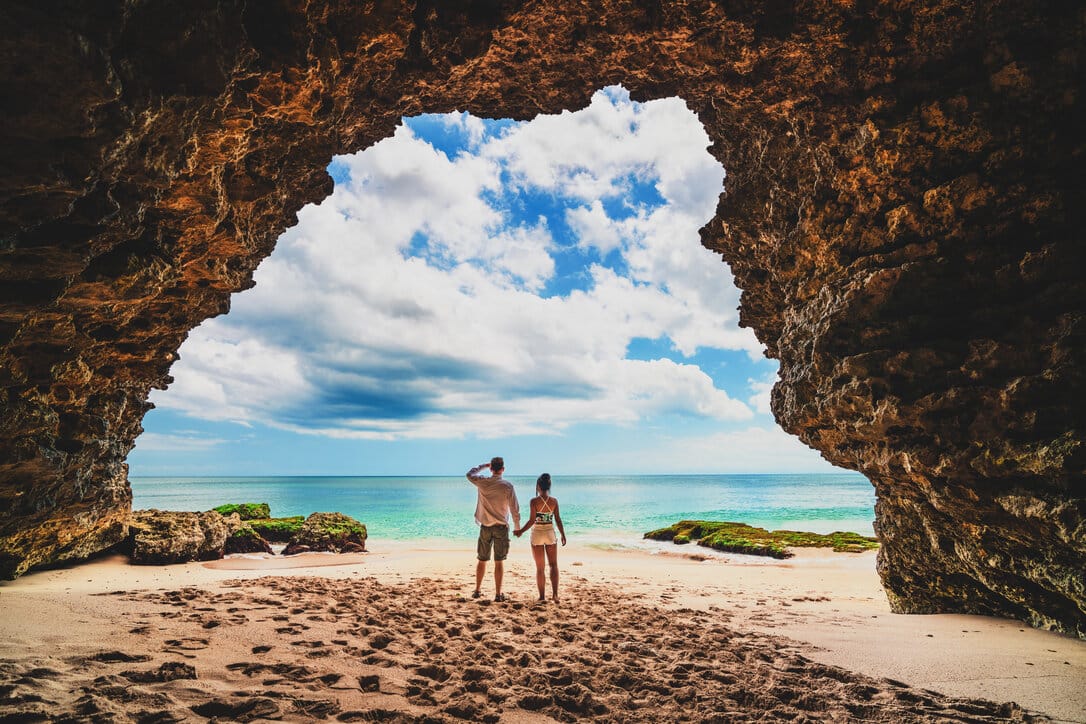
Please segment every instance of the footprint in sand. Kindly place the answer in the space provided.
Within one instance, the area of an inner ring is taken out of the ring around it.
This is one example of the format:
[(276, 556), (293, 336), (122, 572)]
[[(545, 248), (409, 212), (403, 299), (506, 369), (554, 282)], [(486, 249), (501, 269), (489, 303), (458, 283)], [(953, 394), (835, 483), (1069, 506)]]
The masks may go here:
[(133, 682), (140, 683), (156, 683), (167, 682), (182, 679), (196, 679), (197, 675), (194, 666), (180, 662), (165, 662), (156, 669), (145, 671), (127, 671), (121, 672), (121, 676)]
[(323, 641), (317, 640), (308, 641), (304, 640), (300, 640), (291, 642), (291, 645), (295, 646), (311, 648), (321, 648), (327, 645)]
[(416, 667), (415, 671), (422, 676), (437, 682), (446, 682), (452, 675), (450, 671), (444, 667), (433, 664), (427, 664), (427, 665)]
[(172, 639), (165, 641), (164, 652), (178, 654), (187, 658), (195, 658), (195, 655), (186, 652), (193, 651), (197, 651), (208, 648), (209, 642), (207, 639), (197, 638), (186, 638), (184, 639)]
[(392, 637), (382, 633), (379, 633), (369, 638), (368, 644), (374, 649), (380, 650), (386, 648), (392, 641)]
[(380, 691), (380, 678), (376, 675), (366, 675), (358, 677), (358, 681), (359, 689), (363, 692), (376, 692)]
[(337, 701), (329, 699), (308, 700), (304, 699), (295, 698), (291, 700), (292, 709), (297, 713), (308, 719), (327, 719), (328, 717), (339, 713), (341, 709)]
[(120, 663), (145, 662), (150, 660), (150, 656), (139, 654), (129, 654), (119, 651), (107, 651), (98, 653), (88, 657), (87, 661), (94, 661), (104, 663)]
[(252, 697), (239, 702), (234, 702), (224, 699), (216, 699), (206, 703), (192, 706), (191, 710), (201, 716), (211, 719), (230, 719), (240, 721), (249, 721), (262, 718), (280, 718), (281, 714), (280, 708), (274, 700), (264, 697)]

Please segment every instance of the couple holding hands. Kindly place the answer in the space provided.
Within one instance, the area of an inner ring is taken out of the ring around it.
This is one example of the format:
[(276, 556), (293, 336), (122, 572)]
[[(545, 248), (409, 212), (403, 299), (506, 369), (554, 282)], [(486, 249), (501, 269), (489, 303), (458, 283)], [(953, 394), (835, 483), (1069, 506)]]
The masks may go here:
[[(502, 592), (503, 563), (508, 553), (510, 541), (508, 520), (511, 515), (515, 524), (514, 534), (518, 537), (532, 527), (531, 544), (540, 602), (545, 600), (545, 563), (549, 564), (553, 599), (558, 602), (557, 539), (555, 533), (556, 525), (563, 546), (567, 542), (559, 512), (558, 500), (550, 495), (552, 477), (546, 472), (537, 479), (536, 495), (531, 501), (530, 515), (526, 524), (520, 528), (520, 510), (513, 485), (503, 478), (504, 466), (503, 457), (494, 457), (491, 461), (477, 466), (468, 471), (467, 479), (477, 487), (478, 497), (475, 519), (480, 526), (477, 550), (476, 585), (472, 597), (481, 597), (481, 586), (492, 550), (494, 559), (495, 602), (507, 600)], [(483, 469), (489, 469), (490, 475), (486, 476), (479, 474)]]

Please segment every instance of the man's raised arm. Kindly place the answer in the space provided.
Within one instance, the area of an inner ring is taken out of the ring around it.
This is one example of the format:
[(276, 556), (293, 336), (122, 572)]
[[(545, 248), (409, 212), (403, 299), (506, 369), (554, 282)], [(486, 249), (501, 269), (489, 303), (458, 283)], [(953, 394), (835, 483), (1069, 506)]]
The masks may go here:
[(478, 473), (485, 468), (489, 468), (491, 463), (485, 463), (474, 467), (467, 472), (466, 476), (469, 481), (476, 485), (488, 478)]

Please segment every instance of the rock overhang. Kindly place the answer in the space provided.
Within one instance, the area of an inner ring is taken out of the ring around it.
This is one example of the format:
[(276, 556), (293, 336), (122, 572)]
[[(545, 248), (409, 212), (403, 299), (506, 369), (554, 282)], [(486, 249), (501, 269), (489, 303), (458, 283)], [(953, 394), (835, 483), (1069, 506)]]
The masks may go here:
[(301, 207), (330, 193), (327, 161), (387, 137), (403, 115), (466, 109), (480, 116), (521, 118), (582, 107), (596, 89), (619, 81), (639, 100), (679, 94), (702, 121), (729, 176), (716, 218), (702, 230), (702, 242), (729, 262), (743, 295), (741, 315), (782, 366), (772, 405), (779, 422), (835, 464), (864, 472), (876, 487), (879, 570), (895, 610), (1006, 614), (1079, 635), (1086, 632), (1083, 393), (1083, 186), (1076, 182), (1084, 112), (1076, 74), (1084, 41), (1080, 11), (1056, 5), (955, 3), (605, 4), (495, 2), (401, 6), (277, 2), (262, 13), (230, 3), (101, 5), (91, 14), (55, 13), (47, 4), (13, 3), (0, 10), (12, 32), (1, 41), (11, 63), (3, 87), (5, 180), (0, 192), (0, 407), (0, 558), (9, 577), (39, 564), (85, 556), (120, 539), (131, 500), (124, 460), (139, 432), (150, 389), (169, 384), (168, 369), (189, 328), (225, 310)]

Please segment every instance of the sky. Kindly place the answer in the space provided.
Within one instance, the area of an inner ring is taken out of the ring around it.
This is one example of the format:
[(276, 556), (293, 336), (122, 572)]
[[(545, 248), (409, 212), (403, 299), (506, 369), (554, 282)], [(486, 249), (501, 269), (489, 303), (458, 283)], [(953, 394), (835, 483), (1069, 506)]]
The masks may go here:
[(129, 461), (131, 477), (230, 475), (446, 475), (503, 454), (509, 474), (827, 473), (837, 470), (776, 425), (768, 406), (777, 369), (751, 331), (738, 326), (739, 295), (727, 265), (700, 244), (698, 230), (713, 216), (726, 172), (706, 151), (710, 141), (695, 115), (677, 98), (637, 103), (618, 85), (597, 92), (586, 109), (517, 122), (454, 113), (405, 119), (392, 136), (357, 154), (334, 157), (328, 169), (336, 184), (331, 197), (304, 208), (255, 273), (255, 288), (233, 296), (231, 312), (196, 327), (182, 346), (169, 390), (152, 392), (153, 404)]

